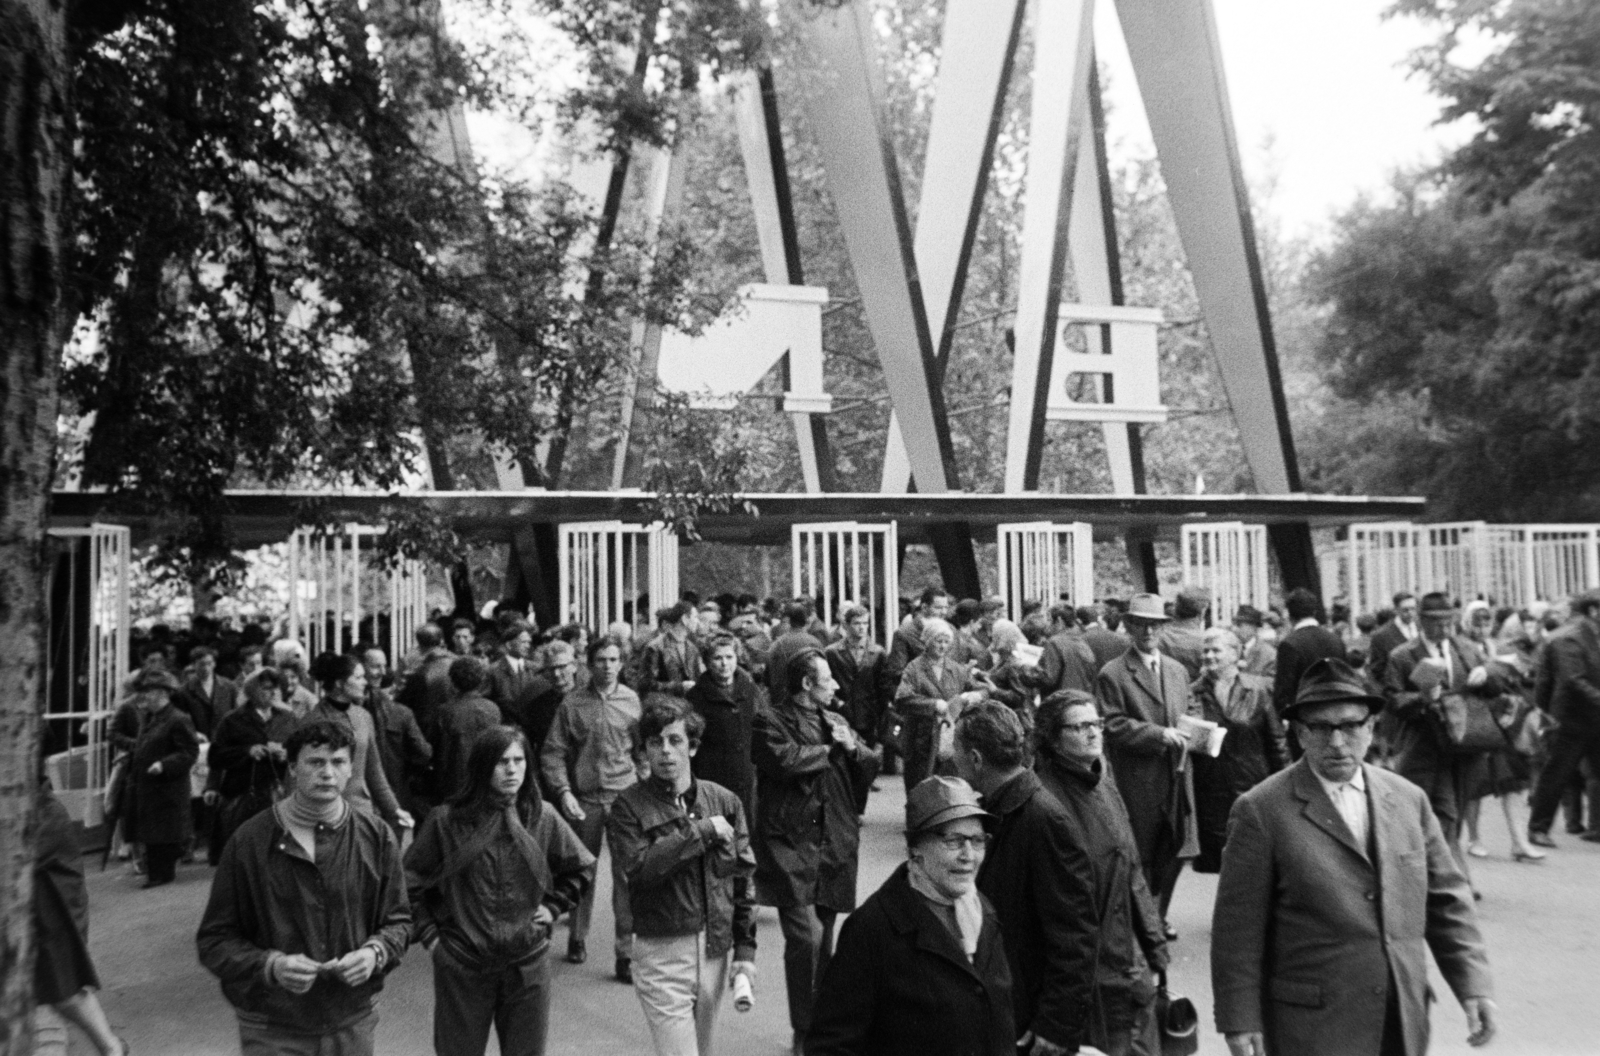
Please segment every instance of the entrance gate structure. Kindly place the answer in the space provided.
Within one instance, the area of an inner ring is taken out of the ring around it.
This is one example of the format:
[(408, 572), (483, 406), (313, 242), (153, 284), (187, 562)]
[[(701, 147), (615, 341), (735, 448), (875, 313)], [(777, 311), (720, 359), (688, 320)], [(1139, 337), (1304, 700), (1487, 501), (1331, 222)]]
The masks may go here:
[(1186, 586), (1204, 588), (1211, 596), (1211, 617), (1214, 626), (1230, 626), (1239, 607), (1248, 604), (1264, 611), (1269, 601), (1269, 572), (1266, 528), (1261, 525), (1247, 525), (1241, 522), (1183, 524), (1180, 534), (1182, 581)]
[(427, 580), (424, 562), (402, 558), (396, 567), (384, 568), (378, 560), (377, 538), (385, 529), (349, 523), (336, 531), (295, 530), (289, 538), (289, 636), (302, 642), (311, 657), (325, 651), (346, 651), (362, 640), (386, 644), (393, 664), (413, 648), (415, 630), (427, 620)]
[(997, 525), (997, 567), (1000, 593), (1005, 602), (1008, 619), (1020, 621), (1026, 602), (1038, 600), (1046, 609), (1065, 592), (1075, 606), (1092, 603), (1094, 592), (1093, 529), (1085, 522), (1058, 524), (1048, 521)]
[(868, 610), (872, 639), (888, 648), (899, 620), (898, 539), (896, 522), (877, 524), (846, 522), (791, 525), (792, 579), (795, 595), (815, 598), (822, 622), (832, 630), (845, 604), (860, 604)]
[(129, 591), (130, 531), (126, 526), (99, 525), (49, 529), (50, 557), (47, 602), (47, 652), (41, 746), (46, 771), (55, 792), (73, 818), (88, 827), (100, 824), (104, 817), (104, 795), (111, 767), (110, 725), (121, 693), (121, 682), (130, 672), (129, 635), (131, 621)]
[(654, 609), (675, 603), (679, 596), (678, 537), (663, 524), (644, 525), (613, 521), (562, 524), (559, 533), (559, 585), (561, 618), (587, 627), (593, 635), (603, 634), (613, 622), (625, 622), (637, 631), (655, 626)]

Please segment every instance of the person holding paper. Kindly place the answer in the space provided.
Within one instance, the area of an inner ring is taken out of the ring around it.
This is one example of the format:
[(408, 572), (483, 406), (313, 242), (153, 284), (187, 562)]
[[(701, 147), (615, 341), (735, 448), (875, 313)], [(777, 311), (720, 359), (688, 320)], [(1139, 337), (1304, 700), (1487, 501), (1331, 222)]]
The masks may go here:
[(1230, 812), (1238, 797), (1290, 763), (1284, 730), (1272, 704), (1272, 684), (1269, 678), (1240, 670), (1241, 643), (1232, 630), (1215, 626), (1204, 634), (1201, 655), (1202, 673), (1190, 689), (1201, 710), (1200, 722), (1206, 723), (1210, 738), (1222, 737), (1218, 753), (1196, 752), (1193, 759), (1197, 819), (1200, 853), (1192, 865), (1197, 873), (1217, 873), (1220, 868)]

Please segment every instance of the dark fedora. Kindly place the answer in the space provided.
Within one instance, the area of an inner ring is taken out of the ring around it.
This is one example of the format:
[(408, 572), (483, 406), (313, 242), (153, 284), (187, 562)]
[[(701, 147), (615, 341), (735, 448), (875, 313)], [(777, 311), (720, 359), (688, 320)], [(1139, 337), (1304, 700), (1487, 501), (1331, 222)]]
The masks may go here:
[(1247, 624), (1260, 628), (1264, 622), (1262, 612), (1257, 608), (1248, 604), (1242, 604), (1234, 611), (1233, 624)]
[(1362, 676), (1346, 662), (1334, 657), (1327, 657), (1317, 661), (1302, 675), (1294, 701), (1283, 710), (1283, 719), (1297, 718), (1301, 709), (1329, 704), (1357, 703), (1366, 705), (1372, 715), (1384, 709), (1384, 698), (1372, 693)]
[(1439, 592), (1431, 592), (1423, 595), (1419, 602), (1419, 617), (1454, 617), (1459, 611), (1458, 607), (1446, 594)]

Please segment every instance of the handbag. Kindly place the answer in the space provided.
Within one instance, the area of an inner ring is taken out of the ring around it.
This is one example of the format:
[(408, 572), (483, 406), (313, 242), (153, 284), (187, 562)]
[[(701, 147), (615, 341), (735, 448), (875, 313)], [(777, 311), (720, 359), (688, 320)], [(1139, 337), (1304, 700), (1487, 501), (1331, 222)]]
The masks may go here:
[(1511, 745), (1495, 714), (1490, 700), (1473, 694), (1446, 693), (1439, 699), (1439, 708), (1447, 749), (1454, 754), (1468, 755), (1507, 750)]
[(1198, 1051), (1199, 1044), (1197, 1011), (1192, 1001), (1184, 996), (1172, 993), (1168, 987), (1167, 976), (1164, 971), (1158, 974), (1158, 984), (1155, 1000), (1155, 1014), (1161, 1037), (1161, 1056), (1191, 1056)]

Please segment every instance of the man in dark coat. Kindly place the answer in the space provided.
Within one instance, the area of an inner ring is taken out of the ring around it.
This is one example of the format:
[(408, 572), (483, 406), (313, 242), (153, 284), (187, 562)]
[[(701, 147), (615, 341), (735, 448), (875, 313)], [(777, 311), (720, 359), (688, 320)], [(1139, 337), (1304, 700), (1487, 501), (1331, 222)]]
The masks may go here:
[(694, 778), (713, 782), (734, 793), (742, 803), (746, 817), (753, 817), (754, 770), (751, 753), (751, 741), (754, 718), (763, 701), (760, 687), (738, 664), (738, 641), (730, 634), (720, 633), (711, 639), (707, 647), (707, 669), (687, 695), (688, 702), (706, 723), (692, 765)]
[(1347, 663), (1329, 658), (1306, 672), (1289, 714), (1305, 752), (1297, 764), (1272, 776), (1239, 798), (1233, 811), (1214, 910), (1211, 961), (1216, 1024), (1234, 1054), (1325, 1056), (1370, 1053), (1386, 1056), (1423, 1056), (1428, 1045), (1430, 1003), (1428, 952), (1467, 1014), (1470, 1045), (1484, 1045), (1494, 1034), (1496, 1013), (1485, 951), (1468, 887), (1423, 792), (1403, 778), (1362, 762), (1373, 738), (1372, 715), (1385, 705)]
[[(1124, 809), (1113, 782), (1084, 766), (1078, 780), (1051, 773), (1057, 791), (1048, 791), (1041, 775), (1023, 767), (1026, 738), (1020, 719), (1004, 705), (986, 701), (963, 710), (955, 729), (955, 764), (962, 777), (978, 791), (997, 820), (977, 882), (999, 916), (1013, 981), (1013, 1001), (1020, 1048), (1034, 1056), (1076, 1052), (1084, 1044), (1110, 1049), (1104, 1022), (1097, 1022), (1093, 1010), (1117, 1011), (1116, 1022), (1132, 1024), (1134, 1008), (1128, 1006), (1128, 970), (1142, 962), (1134, 926), (1142, 923), (1159, 968), (1166, 963), (1160, 921), (1143, 880)], [(1046, 718), (1067, 712), (1061, 701), (1077, 702), (1070, 722), (1099, 722), (1093, 696), (1068, 690), (1052, 696), (1039, 713)], [(1100, 731), (1080, 731), (1075, 725), (1068, 735), (1092, 745), (1098, 763)], [(1147, 916), (1142, 919), (1129, 908), (1136, 891)], [(1148, 984), (1148, 970), (1138, 982)]]
[(1191, 682), (1200, 676), (1205, 616), (1210, 607), (1211, 601), (1209, 593), (1202, 588), (1186, 588), (1177, 595), (1173, 608), (1173, 620), (1162, 628), (1158, 640), (1161, 651), (1182, 663), (1189, 674)]
[(190, 803), (191, 797), (190, 772), (199, 756), (199, 744), (190, 716), (176, 707), (173, 700), (181, 688), (176, 679), (164, 670), (143, 672), (134, 684), (142, 712), (140, 731), (130, 759), (128, 771), (133, 797), (130, 831), (132, 839), (145, 845), (147, 873), (145, 888), (160, 886), (175, 880), (175, 868), (193, 834)]
[(452, 660), (448, 672), (456, 694), (450, 701), (435, 710), (432, 730), (426, 732), (435, 752), (436, 793), (441, 800), (447, 799), (465, 785), (467, 763), (473, 743), (485, 729), (503, 723), (499, 708), (480, 694), (487, 676), (486, 664), (475, 656), (460, 656)]
[(401, 808), (416, 818), (423, 818), (428, 812), (427, 797), (431, 794), (433, 749), (410, 708), (394, 699), (390, 692), (379, 685), (388, 666), (386, 654), (376, 646), (362, 651), (361, 658), (368, 679), (364, 706), (372, 718), (375, 742), (386, 779)]
[(216, 652), (208, 646), (200, 646), (191, 651), (192, 674), (185, 682), (176, 702), (192, 719), (197, 735), (212, 738), (221, 720), (238, 705), (238, 687), (234, 682), (218, 674)]
[(1073, 689), (1092, 694), (1100, 665), (1078, 626), (1077, 613), (1069, 603), (1059, 602), (1049, 608), (1052, 636), (1045, 642), (1039, 664), (1032, 676), (1033, 683), (1043, 697), (1064, 689)]
[(1110, 628), (1103, 617), (1092, 606), (1082, 606), (1077, 609), (1078, 624), (1082, 629), (1084, 643), (1088, 645), (1094, 657), (1096, 673), (1112, 660), (1121, 656), (1130, 644), (1126, 636)]
[(863, 606), (850, 606), (842, 612), (841, 620), (845, 633), (844, 638), (824, 649), (824, 655), (839, 686), (839, 709), (865, 743), (874, 747), (879, 743), (886, 709), (896, 687), (887, 677), (887, 651), (870, 639), (870, 614)]
[(1180, 718), (1196, 712), (1185, 667), (1157, 649), (1158, 627), (1168, 619), (1160, 595), (1135, 594), (1124, 622), (1133, 645), (1099, 673), (1096, 690), (1105, 718), (1105, 743), (1127, 811), (1149, 887), (1165, 913), (1184, 861), (1198, 854), (1198, 836), (1193, 804), (1192, 774), (1188, 755), (1193, 739), (1178, 728)]
[(785, 608), (786, 632), (779, 636), (768, 651), (765, 672), (768, 695), (771, 700), (783, 699), (787, 693), (787, 666), (793, 658), (803, 653), (823, 650), (823, 642), (806, 629), (810, 620), (810, 609), (796, 601)]
[(395, 699), (409, 708), (425, 733), (433, 727), (433, 711), (454, 696), (448, 670), (456, 655), (443, 646), (443, 631), (437, 624), (429, 623), (416, 628), (415, 637), (420, 656), (407, 675), (406, 680)]
[(1331, 657), (1344, 661), (1348, 660), (1345, 644), (1341, 638), (1320, 624), (1321, 603), (1314, 593), (1303, 588), (1298, 588), (1287, 595), (1285, 602), (1292, 629), (1278, 644), (1273, 696), (1274, 707), (1280, 714), (1294, 702), (1301, 675), (1318, 660)]
[(1428, 593), (1422, 598), (1419, 613), (1422, 632), (1418, 639), (1395, 650), (1388, 657), (1384, 690), (1388, 713), (1394, 721), (1391, 769), (1425, 790), (1449, 845), (1457, 849), (1468, 796), (1468, 773), (1476, 759), (1449, 752), (1437, 701), (1446, 693), (1461, 693), (1488, 680), (1484, 657), (1475, 643), (1453, 632), (1459, 612), (1443, 593)]
[(1394, 616), (1373, 633), (1370, 642), (1366, 666), (1369, 677), (1378, 685), (1385, 685), (1388, 660), (1394, 651), (1416, 640), (1421, 632), (1418, 623), (1419, 602), (1415, 595), (1402, 591), (1393, 596)]
[[(1588, 760), (1592, 790), (1600, 779), (1600, 592), (1590, 591), (1573, 600), (1574, 619), (1551, 636), (1544, 650), (1539, 682), (1548, 689), (1549, 712), (1559, 724), (1552, 735), (1549, 759), (1541, 770), (1532, 797), (1529, 830), (1530, 843), (1546, 847), (1556, 846), (1549, 833), (1563, 794), (1582, 761)], [(1582, 837), (1591, 842), (1600, 842), (1600, 803), (1591, 795), (1589, 827)]]
[(811, 1024), (817, 985), (831, 953), (835, 915), (855, 909), (860, 819), (857, 810), (858, 795), (878, 771), (879, 753), (862, 743), (841, 715), (827, 710), (838, 687), (820, 650), (794, 656), (787, 666), (788, 691), (755, 714), (752, 751), (757, 773), (756, 824), (753, 839), (757, 862), (756, 885), (759, 904), (777, 907), (785, 945), (784, 958), (790, 1020), (798, 1042), (802, 1042)]
[(491, 663), (483, 695), (499, 707), (505, 723), (527, 731), (530, 706), (535, 699), (549, 691), (551, 685), (531, 658), (533, 643), (533, 628), (521, 620), (506, 624), (501, 633), (502, 655)]
[(659, 632), (645, 644), (635, 661), (636, 679), (633, 687), (642, 698), (652, 693), (662, 693), (683, 698), (705, 669), (697, 642), (692, 637), (690, 623), (696, 610), (689, 602), (681, 601), (659, 612)]
[(1276, 673), (1277, 651), (1273, 643), (1263, 640), (1260, 633), (1264, 620), (1262, 613), (1254, 606), (1243, 604), (1236, 608), (1233, 619), (1233, 631), (1240, 645), (1239, 669), (1241, 673), (1260, 677), (1266, 680), (1269, 692)]
[(950, 595), (938, 587), (927, 587), (920, 595), (917, 608), (896, 630), (891, 641), (888, 662), (888, 676), (897, 685), (906, 666), (923, 652), (922, 631), (925, 622), (931, 619), (946, 620), (950, 610)]

